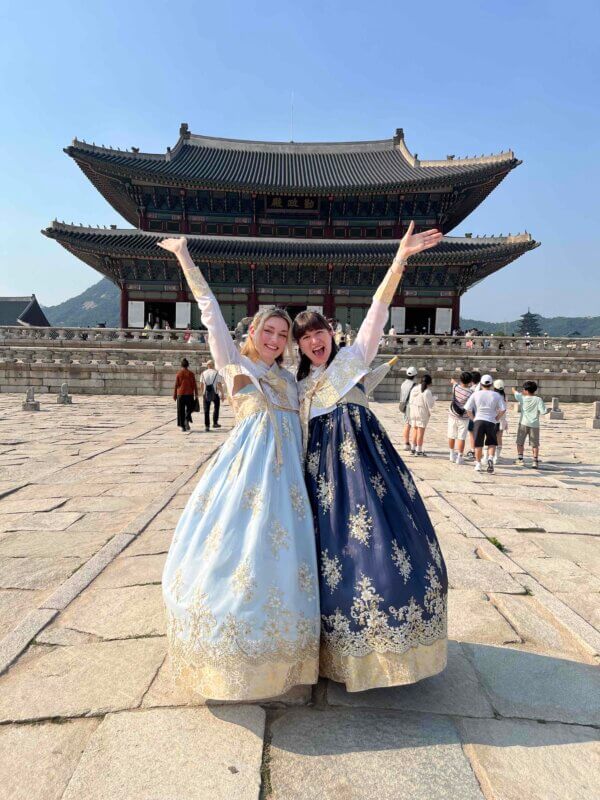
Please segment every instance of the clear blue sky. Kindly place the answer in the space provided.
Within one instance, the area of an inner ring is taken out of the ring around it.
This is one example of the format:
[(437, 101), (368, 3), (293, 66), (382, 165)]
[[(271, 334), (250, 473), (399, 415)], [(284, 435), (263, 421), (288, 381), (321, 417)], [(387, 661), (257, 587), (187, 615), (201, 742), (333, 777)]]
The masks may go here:
[(32, 3), (0, 1), (0, 87), (2, 171), (0, 261), (0, 295), (36, 293), (42, 304), (56, 304), (98, 281), (98, 274), (39, 233), (55, 216), (68, 222), (127, 226), (61, 150), (75, 136), (101, 144), (161, 152), (177, 141), (179, 124), (186, 120), (194, 133), (240, 138), (290, 140), (290, 98), (293, 91), (295, 141), (376, 139), (391, 137), (397, 127), (404, 127), (408, 147), (423, 158), (482, 154), (512, 148), (523, 162), (454, 234), (513, 233), (527, 229), (543, 246), (468, 292), (463, 301), (464, 315), (498, 321), (514, 318), (528, 307), (544, 315), (600, 315), (600, 268), (598, 246), (600, 134), (598, 32), (600, 28), (600, 3), (590, 1), (428, 2), (285, 2), (159, 2), (155, 0)]

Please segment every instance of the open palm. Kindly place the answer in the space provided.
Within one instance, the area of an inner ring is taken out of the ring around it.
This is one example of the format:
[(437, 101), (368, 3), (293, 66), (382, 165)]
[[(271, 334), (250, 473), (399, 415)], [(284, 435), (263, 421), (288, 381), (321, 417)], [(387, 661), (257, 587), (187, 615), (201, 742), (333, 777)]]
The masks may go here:
[(443, 234), (434, 228), (417, 234), (413, 233), (415, 225), (412, 220), (404, 236), (401, 240), (395, 261), (405, 262), (410, 256), (435, 246), (439, 244), (443, 238)]
[(185, 251), (187, 247), (187, 241), (185, 237), (174, 237), (170, 238), (164, 239), (157, 243), (158, 246), (176, 255)]

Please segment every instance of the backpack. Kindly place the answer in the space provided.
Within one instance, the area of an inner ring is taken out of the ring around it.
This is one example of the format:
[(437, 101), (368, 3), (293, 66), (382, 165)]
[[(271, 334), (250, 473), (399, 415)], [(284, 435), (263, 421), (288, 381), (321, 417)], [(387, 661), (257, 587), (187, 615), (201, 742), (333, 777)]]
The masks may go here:
[(455, 398), (455, 392), (456, 386), (453, 387), (452, 398), (450, 408), (451, 410), (456, 416), (461, 417), (465, 416), (466, 412), (465, 409), (459, 406)]
[(413, 384), (409, 390), (404, 400), (400, 399), (399, 404), (399, 409), (402, 413), (406, 413), (406, 411), (412, 390), (416, 384)]
[(205, 388), (203, 398), (208, 402), (214, 402), (217, 396), (217, 392), (215, 386), (218, 376), (218, 372), (214, 378), (212, 384), (204, 384)]

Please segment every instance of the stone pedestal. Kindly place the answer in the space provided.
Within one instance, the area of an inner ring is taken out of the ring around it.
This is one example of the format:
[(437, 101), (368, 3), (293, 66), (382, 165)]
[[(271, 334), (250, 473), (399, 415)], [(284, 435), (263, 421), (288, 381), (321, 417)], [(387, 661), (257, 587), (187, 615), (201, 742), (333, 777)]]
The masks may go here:
[(57, 404), (72, 404), (72, 399), (68, 392), (68, 385), (66, 382), (61, 384), (60, 392), (57, 396)]
[(40, 411), (40, 405), (38, 401), (35, 401), (34, 391), (34, 387), (28, 387), (26, 394), (26, 398), (22, 405), (22, 410), (27, 411)]
[(564, 411), (560, 410), (559, 403), (559, 398), (553, 397), (552, 400), (552, 408), (549, 414), (549, 419), (564, 420)]
[(593, 414), (592, 419), (588, 421), (588, 427), (592, 429), (600, 429), (600, 401), (596, 401), (592, 404)]

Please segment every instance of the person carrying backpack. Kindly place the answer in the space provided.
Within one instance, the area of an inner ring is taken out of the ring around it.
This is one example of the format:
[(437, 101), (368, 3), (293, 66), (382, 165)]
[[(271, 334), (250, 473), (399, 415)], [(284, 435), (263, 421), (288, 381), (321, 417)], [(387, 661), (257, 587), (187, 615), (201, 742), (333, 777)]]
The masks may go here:
[(219, 428), (222, 426), (218, 423), (221, 400), (224, 400), (223, 385), (221, 377), (217, 370), (215, 370), (213, 360), (207, 361), (207, 367), (200, 376), (200, 387), (203, 398), (203, 404), (206, 432), (210, 431), (210, 412), (211, 404), (214, 404), (213, 415), (213, 428)]
[(413, 366), (409, 366), (406, 371), (407, 378), (403, 382), (400, 389), (399, 410), (403, 415), (404, 425), (403, 434), (405, 451), (411, 451), (411, 446), (410, 442), (411, 436), (411, 427), (408, 415), (408, 401), (411, 390), (416, 385), (417, 377), (417, 369)]
[(464, 407), (473, 391), (471, 387), (472, 375), (467, 370), (460, 373), (460, 383), (451, 378), (452, 394), (448, 415), (448, 433), (449, 461), (461, 465), (468, 428), (469, 418)]

